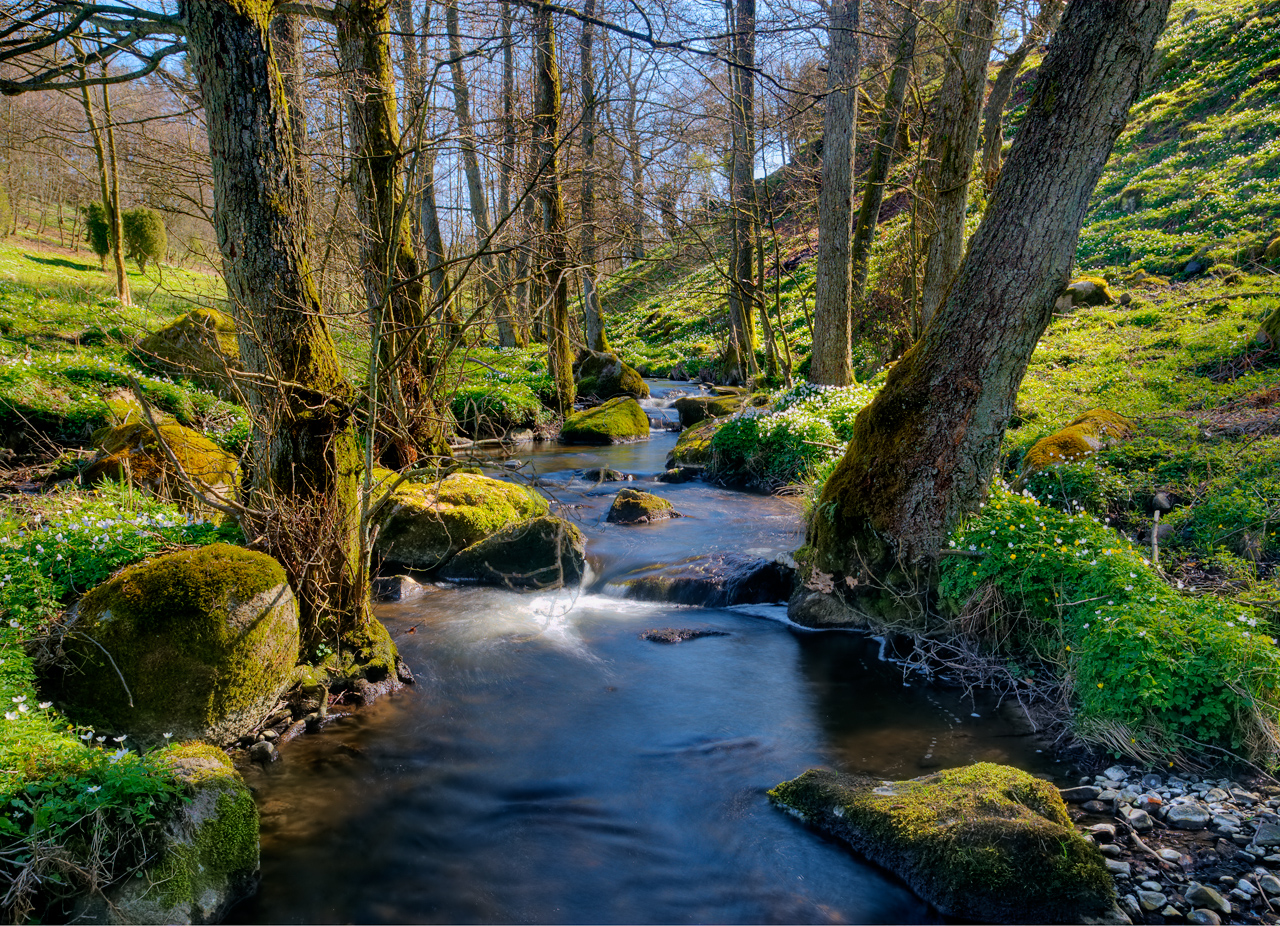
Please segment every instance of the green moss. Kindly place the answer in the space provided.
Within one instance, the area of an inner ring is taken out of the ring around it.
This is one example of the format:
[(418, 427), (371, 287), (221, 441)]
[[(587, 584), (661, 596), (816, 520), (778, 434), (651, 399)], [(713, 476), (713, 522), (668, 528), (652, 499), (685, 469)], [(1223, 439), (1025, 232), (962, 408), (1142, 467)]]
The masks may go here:
[(156, 422), (160, 438), (147, 421), (138, 419), (139, 410), (121, 401), (112, 411), (125, 416), (132, 421), (95, 433), (95, 442), (100, 450), (83, 474), (84, 481), (91, 484), (105, 480), (126, 481), (159, 497), (193, 507), (200, 507), (199, 499), (187, 490), (160, 442), (161, 438), (189, 478), (221, 495), (233, 497), (239, 480), (239, 461), (202, 435), (167, 418)]
[(1036, 442), (1023, 456), (1021, 481), (1025, 482), (1028, 477), (1053, 465), (1080, 460), (1093, 454), (1109, 443), (1129, 436), (1133, 429), (1132, 422), (1113, 412), (1099, 408), (1085, 413), (1071, 421), (1064, 428)]
[(680, 516), (669, 501), (652, 493), (637, 489), (623, 488), (615, 496), (607, 517), (608, 522), (627, 524), (647, 523)]
[(648, 386), (638, 372), (611, 353), (586, 351), (576, 366), (575, 374), (578, 378), (578, 393), (582, 395), (606, 399), (622, 395), (627, 395), (639, 398), (647, 398), (650, 394)]
[(212, 308), (199, 308), (183, 316), (169, 325), (145, 337), (138, 345), (135, 352), (142, 362), (168, 373), (187, 376), (211, 389), (228, 392), (231, 384), (229, 374), (240, 370), (240, 356), (234, 321), (227, 315)]
[(710, 460), (712, 437), (724, 422), (719, 420), (709, 419), (686, 429), (682, 432), (670, 456), (669, 465), (675, 466), (684, 465), (706, 465)]
[(566, 443), (599, 444), (622, 443), (649, 439), (649, 421), (644, 410), (635, 399), (628, 397), (615, 397), (599, 406), (569, 415), (565, 421), (560, 434), (560, 441)]
[(772, 801), (849, 843), (855, 849), (900, 875), (909, 885), (946, 914), (988, 922), (1074, 922), (1109, 911), (1115, 899), (1112, 881), (1098, 850), (1075, 833), (1056, 787), (1013, 768), (982, 763), (901, 782), (888, 782), (814, 769), (768, 792)]
[(517, 485), (474, 474), (455, 472), (432, 484), (403, 483), (395, 492), (380, 521), (375, 550), (385, 559), (414, 568), (428, 570), (437, 568), (457, 553), (509, 524), (546, 514), (549, 510), (546, 500), (535, 492)]
[(544, 516), (508, 526), (459, 553), (443, 570), (442, 576), (457, 581), (471, 581), (514, 588), (552, 588), (576, 584), (581, 580), (585, 565), (585, 538), (576, 526), (560, 518)]
[(202, 548), (169, 554), (127, 569), (86, 595), (68, 626), (64, 646), (73, 667), (61, 680), (69, 714), (107, 729), (124, 730), (154, 739), (163, 733), (228, 742), (273, 706), (297, 662), (299, 644), (296, 605), (280, 565), (267, 555), (224, 544), (213, 544)]

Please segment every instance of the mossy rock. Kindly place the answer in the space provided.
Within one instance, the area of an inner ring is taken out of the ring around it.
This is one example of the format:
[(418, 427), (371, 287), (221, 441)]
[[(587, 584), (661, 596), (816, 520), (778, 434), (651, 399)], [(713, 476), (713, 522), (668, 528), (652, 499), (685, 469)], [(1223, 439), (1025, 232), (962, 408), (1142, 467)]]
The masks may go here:
[(234, 321), (224, 313), (208, 308), (201, 308), (188, 313), (164, 328), (145, 337), (138, 343), (135, 352), (144, 363), (171, 374), (187, 377), (225, 397), (234, 397), (233, 376), (242, 369)]
[(644, 410), (635, 399), (628, 397), (615, 397), (599, 406), (571, 414), (565, 419), (559, 438), (562, 443), (573, 444), (613, 444), (649, 440), (649, 420)]
[(159, 741), (162, 734), (227, 744), (254, 727), (275, 705), (292, 676), (299, 649), (298, 607), (281, 566), (268, 555), (225, 544), (216, 544), (161, 556), (128, 568), (88, 593), (76, 608), (62, 641), (68, 665), (58, 681), (67, 715), (104, 730), (126, 731), (142, 740)]
[(188, 801), (182, 803), (167, 824), (154, 860), (135, 878), (128, 878), (101, 898), (85, 903), (73, 921), (119, 923), (220, 923), (232, 905), (256, 891), (259, 862), (259, 815), (251, 792), (224, 752), (216, 747), (200, 744), (185, 744), (168, 751), (163, 758), (186, 788)]
[(618, 396), (629, 396), (637, 398), (649, 398), (650, 391), (640, 374), (613, 354), (586, 350), (576, 363), (574, 372), (577, 380), (577, 391), (579, 395), (608, 399)]
[(547, 514), (549, 509), (545, 499), (529, 489), (476, 474), (455, 472), (436, 482), (427, 484), (403, 483), (396, 489), (380, 517), (374, 551), (383, 559), (409, 568), (430, 571), (438, 568), (458, 553), (511, 524)]
[(585, 572), (585, 540), (581, 531), (574, 525), (558, 517), (544, 516), (508, 526), (462, 551), (447, 564), (439, 575), (449, 580), (524, 589), (544, 589), (578, 585)]
[(204, 505), (187, 487), (163, 448), (166, 444), (187, 476), (204, 490), (227, 499), (234, 499), (240, 473), (238, 461), (202, 435), (168, 418), (159, 419), (155, 430), (145, 421), (131, 415), (127, 404), (122, 402), (112, 409), (113, 415), (123, 415), (127, 423), (99, 430), (94, 436), (97, 453), (82, 474), (82, 480), (93, 485), (104, 480), (125, 481), (158, 497), (173, 501), (189, 508), (200, 508)]
[(677, 399), (673, 404), (676, 411), (682, 428), (688, 428), (709, 418), (708, 407), (714, 400), (711, 396), (688, 396)]
[(897, 783), (814, 768), (768, 792), (773, 802), (902, 878), (911, 889), (946, 915), (976, 922), (1023, 923), (1080, 923), (1114, 916), (1115, 896), (1112, 878), (1098, 849), (1075, 832), (1056, 787), (1014, 768), (981, 763)]
[(1112, 305), (1117, 301), (1104, 278), (1086, 277), (1068, 284), (1054, 306), (1059, 311), (1068, 311), (1073, 308), (1084, 306), (1093, 306)]
[(674, 468), (685, 465), (705, 466), (710, 461), (712, 437), (724, 421), (709, 419), (683, 431), (668, 458), (667, 463), (668, 468)]
[(625, 488), (620, 490), (615, 496), (607, 517), (608, 522), (623, 524), (642, 524), (681, 516), (668, 500), (649, 492), (636, 489)]
[(1133, 430), (1132, 422), (1113, 412), (1100, 408), (1086, 412), (1055, 433), (1040, 439), (1024, 455), (1016, 487), (1020, 488), (1030, 476), (1051, 466), (1086, 458), (1099, 450), (1131, 435)]

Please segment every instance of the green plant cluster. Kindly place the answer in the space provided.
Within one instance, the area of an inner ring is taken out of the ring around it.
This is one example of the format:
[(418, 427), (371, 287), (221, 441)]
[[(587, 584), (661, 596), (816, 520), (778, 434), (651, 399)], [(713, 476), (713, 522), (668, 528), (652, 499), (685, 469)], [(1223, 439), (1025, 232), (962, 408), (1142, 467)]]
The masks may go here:
[(554, 420), (553, 414), (525, 382), (505, 381), (492, 374), (483, 381), (463, 383), (450, 397), (450, 407), (458, 427), (465, 433), (476, 438), (500, 436), (512, 428), (525, 428), (536, 430), (549, 426)]
[(148, 261), (158, 264), (167, 256), (167, 238), (163, 217), (156, 211), (147, 207), (138, 207), (122, 212), (122, 234), (127, 258), (136, 261), (140, 271), (145, 272)]
[(950, 544), (954, 554), (943, 557), (939, 591), (956, 604), (977, 601), (987, 589), (997, 592), (1004, 608), (1015, 613), (1017, 628), (1005, 630), (1005, 645), (1057, 665), (1072, 685), (1079, 731), (1087, 738), (1093, 729), (1109, 729), (1108, 744), (1116, 744), (1115, 730), (1126, 731), (1134, 755), (1164, 754), (1181, 745), (1210, 744), (1245, 750), (1256, 760), (1272, 763), (1280, 758), (1280, 744), (1275, 735), (1280, 696), (1274, 680), (1280, 668), (1280, 654), (1267, 621), (1252, 609), (1215, 596), (1192, 596), (1171, 585), (1140, 551), (1099, 518), (1077, 509), (1067, 512), (1042, 504), (1029, 494), (996, 490), (982, 510), (955, 531)]

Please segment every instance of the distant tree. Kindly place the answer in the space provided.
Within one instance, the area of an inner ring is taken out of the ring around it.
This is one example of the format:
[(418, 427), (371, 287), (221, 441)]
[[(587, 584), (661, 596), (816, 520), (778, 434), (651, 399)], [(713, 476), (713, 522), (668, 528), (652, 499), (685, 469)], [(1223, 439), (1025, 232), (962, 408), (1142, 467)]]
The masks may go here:
[(81, 208), (85, 219), (86, 239), (92, 252), (98, 256), (103, 270), (105, 270), (105, 260), (110, 250), (110, 231), (106, 208), (101, 201), (94, 201)]
[(0, 186), (0, 237), (4, 237), (8, 235), (12, 216), (10, 209), (10, 205), (8, 195), (3, 186)]
[(162, 217), (158, 212), (147, 207), (138, 207), (122, 212), (122, 220), (124, 245), (127, 258), (136, 261), (140, 271), (145, 272), (148, 260), (157, 264), (167, 255), (167, 241), (165, 225)]

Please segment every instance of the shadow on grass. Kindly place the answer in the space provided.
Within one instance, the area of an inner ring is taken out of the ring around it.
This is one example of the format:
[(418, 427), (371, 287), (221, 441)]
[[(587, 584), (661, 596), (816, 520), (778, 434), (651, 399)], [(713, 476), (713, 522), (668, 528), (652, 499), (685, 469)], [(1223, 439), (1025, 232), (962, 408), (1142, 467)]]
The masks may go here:
[(48, 266), (81, 271), (94, 271), (100, 269), (92, 265), (85, 263), (64, 258), (41, 257), (28, 254), (23, 255), (26, 259), (36, 263)]

